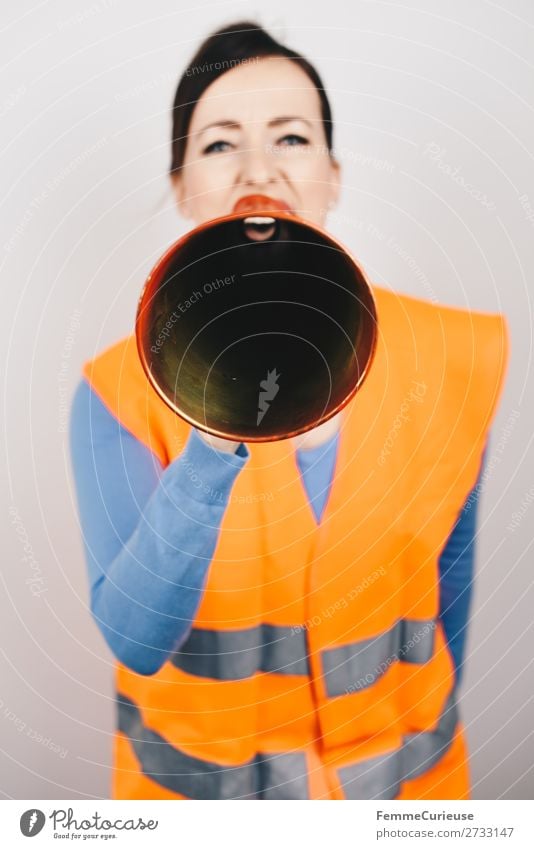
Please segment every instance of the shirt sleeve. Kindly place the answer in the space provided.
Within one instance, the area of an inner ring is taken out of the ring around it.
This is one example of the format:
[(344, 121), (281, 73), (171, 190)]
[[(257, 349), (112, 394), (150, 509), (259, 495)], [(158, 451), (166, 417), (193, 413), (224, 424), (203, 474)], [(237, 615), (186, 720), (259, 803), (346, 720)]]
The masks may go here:
[(440, 615), (455, 667), (456, 683), (460, 682), (462, 675), (469, 613), (471, 605), (474, 573), (475, 542), (479, 496), (479, 488), (488, 451), (488, 444), (486, 444), (477, 481), (467, 498), (441, 555), (439, 563), (440, 583)]
[(207, 572), (216, 546), (221, 524), (234, 481), (249, 458), (249, 451), (242, 442), (234, 454), (214, 450), (192, 429), (181, 455), (163, 469), (158, 458), (113, 416), (84, 378), (77, 387), (71, 408), (70, 425), (70, 445), (75, 487), (89, 579), (91, 612), (111, 650), (120, 662), (139, 674), (153, 675), (187, 637), (203, 593)]

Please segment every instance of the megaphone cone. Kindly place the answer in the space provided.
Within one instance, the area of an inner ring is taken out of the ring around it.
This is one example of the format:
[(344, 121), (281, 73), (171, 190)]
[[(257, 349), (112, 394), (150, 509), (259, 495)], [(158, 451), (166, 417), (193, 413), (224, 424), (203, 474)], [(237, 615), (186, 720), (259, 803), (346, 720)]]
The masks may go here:
[(286, 203), (259, 194), (239, 199), (231, 215), (207, 221), (184, 236), (168, 249), (150, 273), (139, 299), (136, 320), (137, 347), (144, 369), (155, 390), (176, 413), (202, 431), (235, 441), (258, 442), (285, 439), (318, 426), (342, 409), (362, 384), (374, 356), (377, 334), (377, 312), (372, 292), (363, 272), (347, 250), (324, 230), (296, 216)]

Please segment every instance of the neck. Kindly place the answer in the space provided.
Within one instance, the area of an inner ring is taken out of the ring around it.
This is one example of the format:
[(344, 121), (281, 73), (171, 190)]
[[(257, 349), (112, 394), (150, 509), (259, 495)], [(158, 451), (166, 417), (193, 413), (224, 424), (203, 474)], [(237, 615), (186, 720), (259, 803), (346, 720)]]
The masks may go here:
[(341, 411), (333, 417), (319, 426), (305, 433), (292, 438), (293, 445), (296, 449), (303, 450), (314, 448), (329, 440), (336, 432), (339, 428), (341, 419)]

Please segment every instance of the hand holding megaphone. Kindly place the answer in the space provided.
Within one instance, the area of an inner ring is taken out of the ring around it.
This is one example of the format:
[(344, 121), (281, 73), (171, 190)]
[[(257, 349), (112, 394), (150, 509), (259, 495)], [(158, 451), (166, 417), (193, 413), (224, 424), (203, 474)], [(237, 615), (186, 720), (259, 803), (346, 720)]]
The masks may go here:
[(241, 443), (238, 441), (234, 441), (212, 435), (197, 428), (198, 435), (209, 445), (213, 448), (233, 455)]

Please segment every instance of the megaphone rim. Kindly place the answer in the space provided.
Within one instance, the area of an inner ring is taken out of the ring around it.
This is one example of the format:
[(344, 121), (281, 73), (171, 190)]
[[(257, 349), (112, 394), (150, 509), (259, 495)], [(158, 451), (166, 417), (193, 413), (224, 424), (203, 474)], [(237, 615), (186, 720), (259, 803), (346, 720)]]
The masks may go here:
[(364, 382), (375, 358), (378, 340), (377, 325), (378, 312), (376, 299), (370, 281), (351, 251), (336, 237), (319, 225), (293, 213), (271, 208), (254, 209), (254, 215), (267, 215), (272, 218), (302, 224), (308, 227), (349, 257), (365, 284), (370, 301), (369, 307), (373, 313), (375, 329), (371, 342), (371, 349), (365, 366), (353, 388), (338, 405), (315, 422), (296, 429), (283, 435), (251, 435), (246, 437), (210, 427), (195, 419), (177, 407), (163, 391), (154, 377), (144, 352), (141, 336), (141, 314), (145, 300), (153, 295), (164, 276), (165, 270), (174, 256), (184, 244), (192, 238), (215, 226), (225, 223), (250, 217), (250, 211), (233, 212), (223, 216), (213, 218), (196, 226), (173, 242), (153, 266), (146, 280), (138, 300), (135, 322), (136, 345), (143, 369), (150, 383), (160, 397), (171, 410), (192, 426), (206, 433), (233, 441), (244, 441), (252, 443), (263, 443), (288, 439), (306, 432), (326, 422), (346, 407)]

